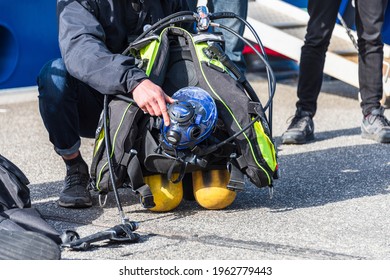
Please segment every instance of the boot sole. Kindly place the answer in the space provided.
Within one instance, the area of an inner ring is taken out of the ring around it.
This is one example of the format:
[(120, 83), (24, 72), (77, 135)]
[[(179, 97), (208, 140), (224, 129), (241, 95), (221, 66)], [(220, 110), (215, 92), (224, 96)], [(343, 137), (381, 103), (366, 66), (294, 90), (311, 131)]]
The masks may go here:
[(47, 237), (41, 234), (35, 232), (23, 231), (13, 231), (0, 229), (0, 259), (5, 260), (57, 260), (61, 259), (61, 249), (54, 241)]
[(314, 134), (310, 134), (312, 135), (308, 135), (306, 138), (300, 139), (295, 138), (291, 137), (282, 138), (282, 144), (305, 144), (309, 142), (314, 140), (315, 139)]
[(86, 202), (82, 200), (77, 200), (73, 202), (66, 202), (59, 200), (58, 203), (59, 206), (66, 208), (88, 208), (92, 206), (92, 201)]
[(373, 140), (379, 143), (390, 143), (390, 138), (387, 138), (379, 136), (378, 135), (365, 133), (363, 132), (361, 135), (363, 139), (366, 139)]

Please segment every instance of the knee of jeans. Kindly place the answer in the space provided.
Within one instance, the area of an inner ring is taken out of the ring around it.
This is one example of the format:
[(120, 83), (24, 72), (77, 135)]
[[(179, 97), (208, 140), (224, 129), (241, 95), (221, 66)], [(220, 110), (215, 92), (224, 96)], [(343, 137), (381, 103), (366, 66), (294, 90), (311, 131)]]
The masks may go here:
[(56, 59), (47, 62), (41, 69), (38, 76), (37, 81), (40, 102), (60, 103), (65, 90), (67, 77), (67, 72), (64, 64), (62, 59)]

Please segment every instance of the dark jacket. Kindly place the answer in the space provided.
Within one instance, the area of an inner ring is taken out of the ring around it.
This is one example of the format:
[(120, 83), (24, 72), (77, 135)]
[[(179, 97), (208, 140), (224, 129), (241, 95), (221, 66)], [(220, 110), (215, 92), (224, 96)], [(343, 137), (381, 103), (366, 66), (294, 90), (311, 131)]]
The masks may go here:
[(142, 33), (145, 24), (152, 24), (167, 15), (183, 10), (188, 10), (186, 0), (144, 0), (148, 7), (141, 20), (136, 10), (140, 1), (134, 0), (57, 0), (57, 12), (59, 28), (59, 43), (62, 56), (68, 72), (74, 77), (84, 82), (100, 92), (107, 94), (130, 93), (142, 80), (147, 78), (144, 72), (136, 67), (134, 58), (120, 54), (128, 47), (129, 39)]

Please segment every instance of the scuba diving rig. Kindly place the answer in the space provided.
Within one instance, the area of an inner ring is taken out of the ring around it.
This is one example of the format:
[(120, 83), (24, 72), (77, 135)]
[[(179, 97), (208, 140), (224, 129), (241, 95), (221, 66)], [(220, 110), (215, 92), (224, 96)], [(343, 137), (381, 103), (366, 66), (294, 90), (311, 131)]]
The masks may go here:
[[(122, 54), (136, 57), (139, 68), (144, 70), (150, 80), (161, 87), (176, 102), (167, 105), (171, 122), (170, 126), (165, 126), (162, 117), (154, 117), (144, 113), (130, 97), (118, 94), (114, 96), (105, 95), (103, 112), (97, 129), (91, 169), (92, 186), (99, 194), (101, 204), (105, 203), (105, 197), (110, 191), (114, 192), (122, 224), (120, 228), (122, 240), (136, 241), (138, 237), (131, 233), (138, 226), (125, 217), (117, 190), (120, 187), (129, 187), (140, 196), (141, 205), (146, 208), (153, 208), (155, 204), (149, 185), (145, 183), (145, 176), (162, 173), (171, 182), (178, 182), (193, 172), (211, 170), (227, 170), (230, 177), (227, 186), (228, 190), (239, 191), (244, 189), (245, 176), (257, 187), (272, 187), (274, 179), (278, 179), (278, 166), (276, 150), (272, 138), (272, 102), (275, 91), (275, 79), (259, 36), (247, 21), (232, 12), (208, 13), (207, 7), (198, 7), (197, 12), (183, 11), (167, 16), (151, 26), (133, 41)], [(268, 101), (263, 105), (245, 76), (224, 52), (224, 39), (222, 34), (208, 31), (213, 28), (223, 29), (235, 35), (253, 50), (265, 65), (268, 79)], [(253, 34), (260, 51), (252, 43), (230, 28), (216, 22), (217, 19), (229, 19), (242, 21)], [(183, 23), (194, 26), (194, 33), (179, 26)], [(113, 234), (111, 229), (104, 234), (110, 238)]]

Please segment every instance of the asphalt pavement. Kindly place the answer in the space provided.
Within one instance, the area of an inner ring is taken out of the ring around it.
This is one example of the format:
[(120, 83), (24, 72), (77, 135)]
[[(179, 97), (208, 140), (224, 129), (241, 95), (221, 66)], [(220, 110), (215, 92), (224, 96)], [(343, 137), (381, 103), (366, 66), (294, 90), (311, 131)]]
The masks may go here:
[[(234, 203), (228, 209), (216, 211), (203, 209), (193, 201), (183, 201), (176, 210), (166, 213), (154, 213), (142, 208), (137, 198), (126, 189), (119, 190), (125, 214), (131, 220), (139, 222), (140, 226), (136, 232), (141, 236), (139, 242), (131, 244), (114, 244), (101, 241), (87, 251), (62, 250), (62, 260), (214, 260), (390, 260), (390, 145), (382, 144), (360, 138), (361, 113), (357, 96), (357, 89), (336, 80), (325, 80), (322, 90), (315, 119), (316, 141), (303, 145), (281, 145), (280, 136), (287, 127), (289, 118), (294, 114), (296, 98), (296, 78), (278, 81), (273, 106), (273, 133), (278, 151), (281, 177), (276, 181), (272, 197), (268, 188), (260, 189), (248, 184), (244, 190), (238, 194)], [(54, 151), (40, 117), (38, 108), (37, 89), (33, 87), (0, 91), (0, 153), (11, 160), (23, 170), (29, 179), (33, 205), (54, 228), (60, 232), (71, 229), (76, 231), (83, 237), (110, 228), (120, 222), (113, 193), (108, 196), (108, 201), (104, 207), (99, 206), (97, 193), (93, 193), (94, 206), (87, 209), (65, 209), (57, 205), (58, 195), (62, 187), (65, 174), (64, 164)], [(263, 77), (250, 73), (252, 84), (263, 101), (267, 99), (267, 84)], [(91, 162), (93, 139), (82, 138), (82, 154), (87, 161)], [(384, 113), (390, 119), (390, 109)]]

